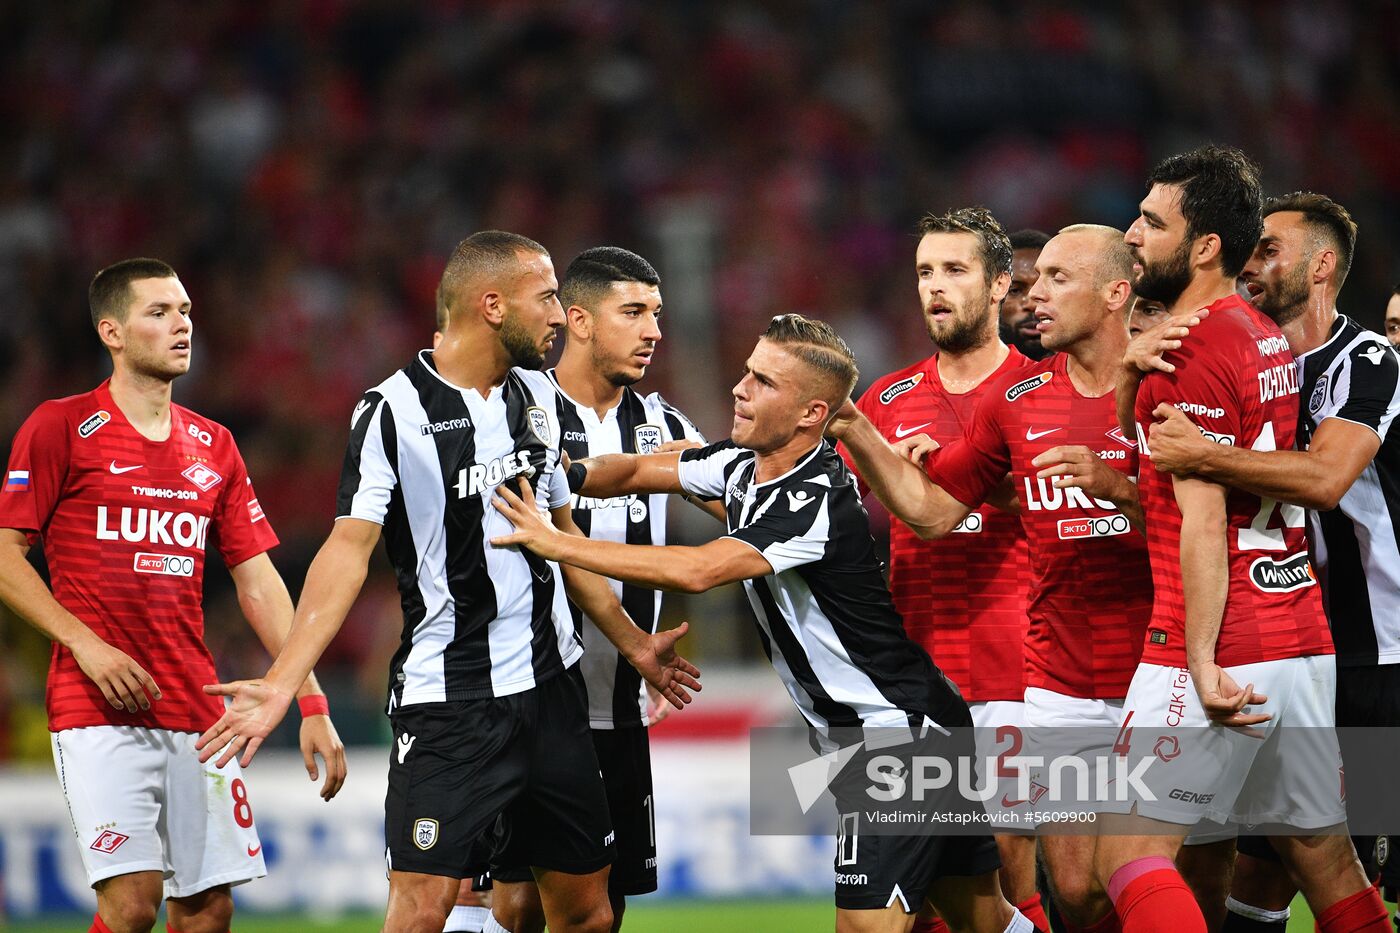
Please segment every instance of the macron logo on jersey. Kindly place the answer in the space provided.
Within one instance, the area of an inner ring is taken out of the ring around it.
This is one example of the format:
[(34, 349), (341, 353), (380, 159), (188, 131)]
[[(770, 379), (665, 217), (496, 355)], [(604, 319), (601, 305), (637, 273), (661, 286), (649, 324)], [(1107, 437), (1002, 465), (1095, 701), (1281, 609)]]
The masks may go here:
[(6, 478), (3, 488), (3, 492), (22, 492), (29, 490), (30, 480), (30, 476), (29, 471), (22, 471), (17, 470), (8, 472)]

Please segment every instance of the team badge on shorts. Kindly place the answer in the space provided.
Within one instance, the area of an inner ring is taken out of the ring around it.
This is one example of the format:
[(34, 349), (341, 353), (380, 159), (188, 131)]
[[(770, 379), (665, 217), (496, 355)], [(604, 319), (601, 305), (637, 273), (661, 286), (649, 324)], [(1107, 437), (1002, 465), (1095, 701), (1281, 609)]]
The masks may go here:
[(531, 430), (545, 445), (551, 444), (548, 414), (544, 409), (537, 407), (529, 407), (526, 412)]
[(427, 850), (434, 846), (438, 838), (439, 823), (436, 819), (417, 819), (414, 825), (414, 833), (413, 840), (415, 845), (421, 850)]
[(663, 442), (663, 435), (660, 427), (652, 424), (644, 424), (635, 428), (635, 445), (637, 453), (643, 455), (655, 453)]

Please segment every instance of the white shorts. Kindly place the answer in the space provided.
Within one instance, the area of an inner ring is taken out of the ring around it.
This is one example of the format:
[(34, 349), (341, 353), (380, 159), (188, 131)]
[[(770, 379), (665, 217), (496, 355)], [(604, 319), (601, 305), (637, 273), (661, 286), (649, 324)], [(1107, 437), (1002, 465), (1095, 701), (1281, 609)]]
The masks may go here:
[(54, 759), (90, 885), (107, 878), (142, 871), (162, 871), (165, 897), (185, 897), (222, 884), (239, 884), (267, 874), (246, 786), (236, 757), (220, 770), (212, 762), (200, 764), (194, 745), (196, 734), (130, 726), (96, 726), (59, 731), (51, 736)]
[[(1099, 812), (1112, 776), (1100, 780), (1099, 771), (1109, 761), (1122, 713), (1122, 700), (1075, 697), (1041, 688), (1027, 687), (1025, 694), (1027, 737), (1025, 754), (1041, 759), (1044, 764), (1031, 768), (1032, 802), (1042, 811)], [(1085, 763), (1084, 789), (1079, 786), (1079, 771), (1069, 768), (1049, 766), (1058, 759), (1080, 761)]]
[(1171, 823), (1193, 825), (1203, 819), (1253, 826), (1280, 824), (1304, 830), (1329, 827), (1346, 821), (1340, 752), (1335, 735), (1335, 658), (1331, 654), (1270, 661), (1225, 668), (1241, 688), (1253, 683), (1255, 692), (1268, 696), (1265, 703), (1249, 707), (1251, 711), (1272, 714), (1272, 720), (1251, 728), (1254, 734), (1209, 723), (1187, 669), (1140, 663), (1131, 684), (1125, 706), (1122, 741), (1136, 760), (1153, 759), (1141, 778), (1151, 797), (1135, 796), (1138, 813)]

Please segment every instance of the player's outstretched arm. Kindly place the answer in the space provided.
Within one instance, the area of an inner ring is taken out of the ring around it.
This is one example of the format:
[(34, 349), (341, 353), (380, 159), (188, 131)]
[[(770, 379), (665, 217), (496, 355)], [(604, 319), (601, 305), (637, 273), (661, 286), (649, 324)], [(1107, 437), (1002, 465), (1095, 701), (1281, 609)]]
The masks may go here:
[(1115, 405), (1120, 428), (1129, 437), (1136, 437), (1135, 414), (1134, 410), (1138, 387), (1143, 377), (1150, 372), (1175, 373), (1176, 366), (1165, 359), (1166, 354), (1179, 348), (1190, 330), (1210, 315), (1209, 309), (1205, 308), (1190, 313), (1173, 315), (1154, 327), (1141, 333), (1130, 341), (1126, 350), (1115, 391)]
[(27, 560), (28, 544), (25, 534), (17, 529), (0, 529), (0, 599), (14, 612), (47, 637), (68, 649), (84, 674), (96, 684), (112, 707), (133, 713), (150, 708), (151, 702), (161, 699), (162, 694), (152, 677), (129, 656), (101, 639), (86, 625), (56, 601), (42, 579)]
[(839, 438), (850, 453), (863, 480), (890, 511), (923, 539), (936, 538), (950, 534), (972, 509), (949, 494), (932, 480), (924, 470), (891, 447), (874, 426), (851, 402), (847, 401), (828, 425), (827, 435)]
[(263, 679), (205, 686), (205, 693), (232, 697), (232, 704), (223, 716), (195, 742), (203, 762), (220, 753), (219, 767), (242, 751), (241, 764), (247, 767), (262, 742), (283, 718), (292, 699), (343, 622), (366, 578), (368, 559), (378, 541), (382, 527), (375, 523), (353, 518), (340, 518), (310, 566), (288, 639)]
[(1037, 478), (1052, 478), (1052, 485), (1057, 488), (1075, 487), (1083, 490), (1087, 495), (1103, 501), (1111, 501), (1139, 532), (1145, 534), (1145, 520), (1136, 484), (1101, 460), (1092, 449), (1081, 445), (1065, 445), (1052, 448), (1032, 459), (1032, 465), (1038, 468)]
[[(266, 552), (229, 568), (243, 613), (269, 654), (276, 657), (283, 647), (293, 622), (293, 604), (284, 582)], [(320, 757), (326, 769), (325, 780), (319, 795), (327, 801), (333, 798), (344, 784), (347, 768), (344, 747), (330, 718), (323, 692), (312, 672), (296, 694), (303, 711), (299, 743), (310, 780), (317, 781), (319, 774), (315, 756)], [(308, 712), (308, 707), (327, 712)]]
[(1212, 721), (1229, 726), (1249, 726), (1268, 721), (1271, 715), (1245, 713), (1246, 705), (1265, 702), (1266, 697), (1254, 693), (1252, 683), (1241, 689), (1215, 661), (1215, 651), (1228, 592), (1228, 567), (1226, 489), (1217, 484), (1195, 478), (1174, 478), (1175, 496), (1182, 515), (1180, 554), (1185, 612), (1185, 645), (1189, 669), (1205, 711)]
[(1218, 444), (1206, 438), (1184, 413), (1163, 403), (1153, 413), (1160, 420), (1149, 428), (1149, 447), (1153, 464), (1159, 470), (1179, 475), (1197, 474), (1222, 484), (1302, 507), (1325, 511), (1334, 508), (1380, 450), (1380, 435), (1366, 425), (1338, 418), (1326, 418), (1317, 428), (1306, 451), (1260, 451)]
[(634, 494), (670, 493), (685, 494), (679, 478), (680, 449), (644, 455), (630, 454), (608, 454), (573, 462), (568, 469), (568, 479), (571, 492), (592, 497), (605, 498)]
[[(674, 643), (688, 631), (688, 624), (652, 635), (642, 631), (626, 613), (606, 579), (583, 568), (564, 564), (561, 569), (569, 596), (653, 688), (676, 709), (691, 701), (687, 688), (700, 691), (699, 670), (675, 652)], [(611, 542), (593, 542), (583, 536), (573, 520), (568, 505), (551, 511), (552, 524), (545, 522), (536, 508), (528, 482), (521, 481), (522, 498), (515, 498), (515, 504), (522, 512), (528, 508), (534, 533), (544, 532), (558, 538), (590, 544), (611, 544), (616, 547), (628, 547)], [(492, 542), (493, 546), (501, 546), (498, 538)]]

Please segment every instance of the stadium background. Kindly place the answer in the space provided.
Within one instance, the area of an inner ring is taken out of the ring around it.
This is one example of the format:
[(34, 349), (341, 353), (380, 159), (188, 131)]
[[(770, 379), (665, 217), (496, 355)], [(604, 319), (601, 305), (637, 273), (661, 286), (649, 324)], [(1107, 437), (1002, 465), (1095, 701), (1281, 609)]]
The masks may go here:
[[(1391, 2), (1160, 3), (974, 2), (504, 2), (357, 0), (5, 3), (0, 20), (0, 446), (41, 400), (87, 390), (110, 371), (87, 317), (85, 286), (97, 268), (126, 255), (155, 255), (175, 265), (195, 301), (196, 366), (176, 384), (176, 399), (232, 428), (282, 543), (272, 556), (295, 593), (330, 522), (348, 415), (360, 392), (400, 366), (431, 335), (434, 286), (450, 247), (472, 230), (499, 227), (540, 239), (562, 267), (582, 248), (609, 242), (648, 256), (663, 274), (665, 340), (644, 385), (661, 391), (716, 438), (728, 432), (728, 389), (768, 316), (792, 310), (829, 320), (852, 342), (867, 380), (928, 354), (912, 277), (912, 224), (922, 211), (982, 202), (1011, 230), (1087, 221), (1127, 225), (1153, 160), (1209, 139), (1239, 145), (1261, 162), (1268, 193), (1314, 188), (1348, 205), (1362, 232), (1341, 309), (1376, 329), (1400, 265), (1400, 8)], [(668, 620), (692, 619), (687, 653), (706, 668), (709, 687), (698, 705), (657, 728), (657, 754), (693, 775), (659, 796), (663, 894), (691, 897), (815, 896), (818, 921), (828, 917), (830, 844), (752, 842), (743, 830), (747, 778), (734, 752), (748, 725), (792, 716), (763, 660), (737, 587), (702, 597), (669, 599)], [(0, 608), (0, 917), (75, 907), (61, 799), (51, 820), (54, 787), (42, 706), (47, 643)], [(268, 846), (274, 877), (247, 889), (249, 906), (305, 909), (321, 919), (355, 906), (382, 874), (372, 825), (354, 841), (332, 838), (349, 823), (353, 797), (320, 810), (293, 761), (259, 763), (260, 822), (290, 827)], [(384, 665), (400, 629), (392, 578), (383, 559), (319, 669), (346, 744), (366, 746), (351, 764), (371, 823), (382, 778)], [(240, 615), (226, 574), (212, 570), (207, 586), (207, 637), (225, 677), (261, 673), (268, 661)], [(257, 902), (253, 887), (274, 888), (296, 851), (368, 853)], [(806, 928), (800, 915), (748, 915), (763, 929)], [(719, 930), (727, 923), (685, 901), (678, 915)], [(682, 516), (680, 539), (708, 534), (703, 518)]]

